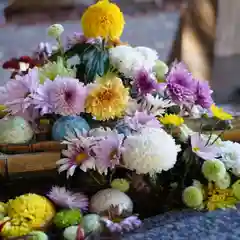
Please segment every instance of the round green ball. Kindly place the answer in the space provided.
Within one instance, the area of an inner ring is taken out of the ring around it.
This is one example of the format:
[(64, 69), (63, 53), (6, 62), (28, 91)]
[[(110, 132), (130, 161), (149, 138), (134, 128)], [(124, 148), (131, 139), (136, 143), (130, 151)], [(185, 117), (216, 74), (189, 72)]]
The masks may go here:
[(43, 233), (45, 232), (39, 231), (33, 231), (29, 233), (30, 237), (31, 235), (30, 240), (48, 240), (48, 238), (47, 234)]
[(205, 178), (209, 181), (213, 181), (215, 182), (219, 180), (224, 178), (226, 174), (226, 170), (225, 166), (223, 162), (217, 159), (213, 159), (215, 160), (208, 160), (204, 161), (204, 162), (202, 166), (202, 172)]
[(100, 216), (96, 214), (88, 214), (84, 216), (82, 222), (81, 221), (81, 225), (83, 228), (85, 233), (88, 234), (88, 233), (100, 230), (101, 228)]
[(239, 200), (240, 200), (240, 180), (237, 180), (232, 186), (232, 190), (235, 197)]
[(54, 218), (53, 221), (53, 222), (56, 226), (57, 227), (61, 229), (65, 228), (70, 226), (77, 225), (81, 222), (82, 218), (82, 215), (79, 209), (73, 209), (69, 210), (63, 210), (57, 213)]
[(111, 187), (118, 190), (122, 192), (127, 192), (129, 190), (130, 186), (129, 182), (125, 179), (121, 179), (117, 178), (118, 179), (114, 179), (111, 183)]
[(224, 177), (225, 178), (220, 179), (216, 181), (215, 182), (216, 186), (220, 189), (226, 189), (230, 186), (231, 182), (231, 178), (229, 174), (230, 173), (226, 173)]
[(183, 192), (182, 198), (185, 205), (191, 208), (195, 208), (200, 206), (202, 204), (203, 200), (203, 196), (202, 192), (199, 188), (192, 186), (185, 188), (185, 190)]
[(64, 30), (64, 27), (60, 24), (54, 24), (50, 26), (47, 30), (47, 32), (50, 37), (56, 38), (60, 37)]

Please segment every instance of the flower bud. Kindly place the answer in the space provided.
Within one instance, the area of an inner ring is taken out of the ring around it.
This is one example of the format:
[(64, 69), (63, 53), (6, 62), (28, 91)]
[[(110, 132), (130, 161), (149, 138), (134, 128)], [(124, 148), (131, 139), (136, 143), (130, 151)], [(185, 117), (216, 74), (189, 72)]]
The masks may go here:
[(47, 30), (49, 36), (51, 37), (56, 38), (60, 37), (64, 30), (64, 27), (60, 24), (54, 24), (50, 26)]

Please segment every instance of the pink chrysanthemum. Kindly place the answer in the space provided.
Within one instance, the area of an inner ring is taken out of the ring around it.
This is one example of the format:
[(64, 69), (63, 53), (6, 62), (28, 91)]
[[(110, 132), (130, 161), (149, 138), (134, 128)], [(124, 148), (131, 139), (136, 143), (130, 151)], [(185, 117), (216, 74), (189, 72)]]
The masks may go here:
[(67, 171), (67, 178), (74, 175), (74, 173), (77, 167), (78, 167), (85, 172), (89, 169), (95, 169), (95, 159), (91, 156), (90, 151), (91, 153), (91, 147), (93, 140), (92, 138), (83, 136), (78, 136), (78, 138), (69, 139), (67, 140), (68, 146), (67, 150), (63, 150), (62, 153), (65, 157), (59, 160), (56, 164), (59, 166), (58, 171), (60, 172)]
[(64, 187), (62, 187), (54, 186), (47, 195), (55, 204), (61, 207), (75, 209), (80, 209), (83, 211), (87, 211), (88, 209), (89, 202), (88, 198), (85, 194), (78, 192), (80, 193), (75, 193), (68, 190)]
[(115, 131), (111, 131), (105, 136), (95, 140), (95, 145), (92, 146), (92, 151), (96, 160), (96, 167), (100, 174), (105, 173), (107, 173), (108, 169), (112, 169), (117, 165), (118, 165), (120, 160), (121, 154), (122, 145), (124, 137), (124, 135), (123, 134), (119, 134)]
[[(53, 82), (53, 86), (50, 86), (51, 90), (48, 97), (49, 103), (53, 106), (53, 110), (55, 113), (67, 116), (68, 115), (75, 115), (80, 113), (84, 111), (85, 97), (86, 99), (87, 92), (86, 87), (77, 79), (66, 77), (57, 77)], [(47, 89), (46, 92), (48, 92)]]
[(37, 68), (30, 70), (27, 75), (21, 76), (16, 75), (16, 79), (12, 80), (9, 81), (1, 90), (2, 95), (0, 97), (0, 102), (6, 106), (9, 113), (13, 114), (14, 115), (24, 115), (24, 114), (29, 108), (33, 106), (33, 100), (32, 95), (36, 92), (39, 85), (38, 75), (38, 71)]

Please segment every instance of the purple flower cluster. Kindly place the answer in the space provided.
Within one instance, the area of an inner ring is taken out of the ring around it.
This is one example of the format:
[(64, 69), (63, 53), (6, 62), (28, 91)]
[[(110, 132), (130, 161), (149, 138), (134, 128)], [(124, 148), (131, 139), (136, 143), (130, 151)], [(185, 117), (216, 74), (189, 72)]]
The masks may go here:
[(147, 70), (143, 69), (138, 72), (134, 81), (133, 84), (136, 88), (140, 96), (141, 95), (145, 95), (149, 93), (151, 93), (158, 90), (159, 88), (159, 84), (153, 76)]
[(119, 223), (115, 223), (115, 222), (106, 218), (102, 218), (101, 220), (105, 223), (105, 225), (111, 233), (112, 232), (116, 232), (120, 233), (133, 231), (134, 230), (138, 228), (142, 225), (142, 221), (136, 216), (131, 216), (124, 219), (120, 222)]
[(213, 102), (212, 98), (211, 96), (212, 92), (207, 81), (200, 80), (196, 80), (188, 70), (184, 64), (180, 62), (181, 63), (174, 63), (166, 79), (167, 83), (166, 84), (166, 88), (167, 92), (173, 101), (178, 104), (188, 105), (192, 105), (196, 104), (204, 108), (209, 108)]
[(43, 85), (39, 84), (38, 68), (35, 68), (31, 70), (26, 75), (22, 76), (16, 76), (16, 79), (13, 79), (7, 82), (7, 84), (0, 89), (1, 94), (0, 97), (0, 104), (7, 106), (7, 111), (11, 114), (25, 117), (28, 120), (35, 120), (32, 118), (39, 116), (39, 112), (42, 115), (48, 113), (55, 113), (63, 115), (74, 115), (79, 114), (84, 111), (84, 107), (85, 101), (87, 94), (87, 90), (85, 86), (76, 79), (68, 77), (57, 77), (54, 81), (46, 80)]

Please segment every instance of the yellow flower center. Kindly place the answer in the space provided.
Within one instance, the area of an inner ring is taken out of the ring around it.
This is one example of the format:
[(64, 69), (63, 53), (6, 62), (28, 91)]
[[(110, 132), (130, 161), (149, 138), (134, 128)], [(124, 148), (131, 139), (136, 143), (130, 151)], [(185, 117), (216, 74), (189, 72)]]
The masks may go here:
[(83, 153), (80, 153), (76, 156), (75, 160), (77, 164), (80, 164), (88, 157), (86, 153), (82, 152)]
[(201, 149), (197, 147), (194, 147), (193, 150), (195, 152), (199, 151)]

